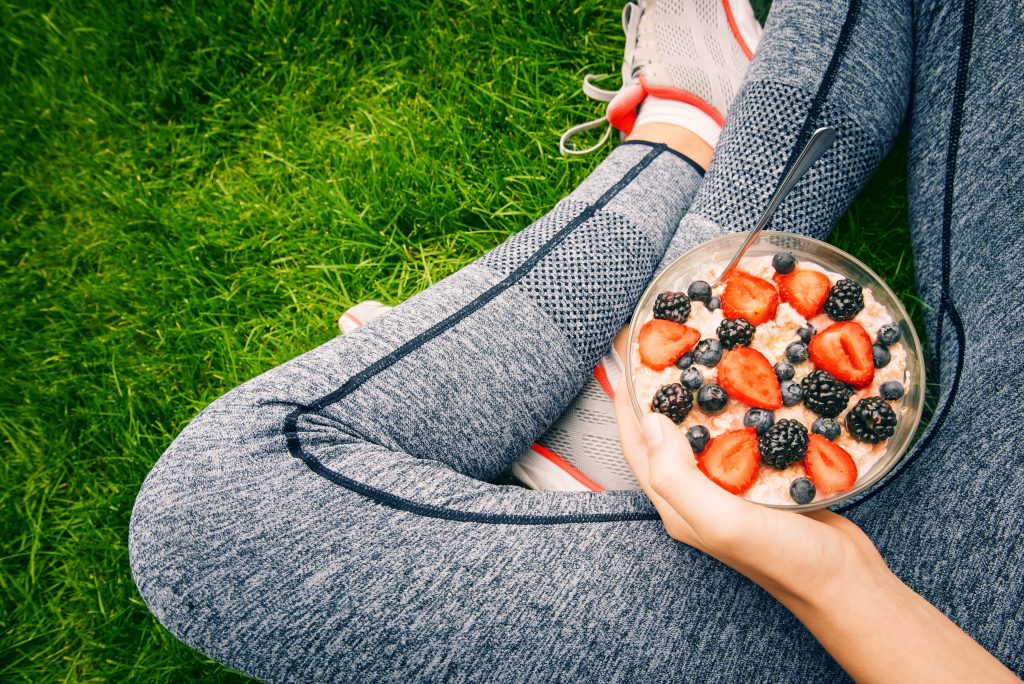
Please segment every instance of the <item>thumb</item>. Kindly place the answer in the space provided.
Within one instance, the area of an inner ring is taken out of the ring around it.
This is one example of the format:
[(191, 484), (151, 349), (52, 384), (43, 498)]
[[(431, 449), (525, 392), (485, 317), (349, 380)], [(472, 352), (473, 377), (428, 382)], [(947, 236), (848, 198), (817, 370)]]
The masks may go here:
[(700, 525), (706, 517), (715, 515), (725, 507), (732, 508), (739, 500), (711, 481), (699, 470), (690, 444), (679, 428), (663, 415), (652, 413), (643, 418), (641, 429), (648, 452), (648, 463), (650, 487), (678, 513), (692, 524)]
[(660, 413), (651, 413), (644, 417), (641, 424), (641, 431), (648, 453), (648, 462), (650, 486), (671, 504), (679, 492), (686, 489), (691, 478), (687, 466), (695, 463), (692, 448), (672, 421)]

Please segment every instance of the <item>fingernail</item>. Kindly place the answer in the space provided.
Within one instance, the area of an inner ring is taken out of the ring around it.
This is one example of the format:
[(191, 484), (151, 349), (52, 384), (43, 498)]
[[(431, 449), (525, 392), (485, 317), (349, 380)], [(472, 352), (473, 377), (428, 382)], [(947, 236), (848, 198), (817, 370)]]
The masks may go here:
[(658, 416), (654, 414), (649, 414), (643, 418), (641, 429), (645, 443), (648, 448), (655, 448), (661, 444), (664, 438), (662, 426)]

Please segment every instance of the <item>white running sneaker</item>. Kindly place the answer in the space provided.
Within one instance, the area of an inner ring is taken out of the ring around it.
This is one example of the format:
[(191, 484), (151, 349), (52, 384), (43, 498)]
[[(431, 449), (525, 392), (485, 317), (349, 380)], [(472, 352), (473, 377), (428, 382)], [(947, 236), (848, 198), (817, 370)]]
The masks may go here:
[(613, 403), (614, 391), (621, 373), (618, 359), (610, 352), (596, 366), (593, 374), (562, 415), (511, 467), (512, 473), (530, 488), (549, 491), (594, 491), (640, 489), (639, 485), (623, 457), (620, 445)]
[[(602, 491), (608, 489), (639, 489), (638, 485), (621, 453), (613, 405), (614, 390), (621, 373), (621, 364), (612, 350), (596, 366), (593, 374), (571, 404), (559, 418), (511, 467), (511, 472), (530, 488), (551, 491)], [(375, 301), (364, 301), (345, 311), (339, 319), (339, 327), (343, 333), (348, 333), (387, 312), (392, 308)]]
[(388, 311), (391, 307), (384, 305), (378, 301), (369, 300), (358, 303), (344, 312), (337, 322), (342, 333), (347, 333), (361, 326)]
[[(737, 92), (761, 37), (761, 29), (748, 0), (640, 0), (623, 7), (622, 19), (626, 40), (621, 87), (616, 91), (602, 89), (593, 83), (602, 76), (586, 75), (582, 91), (590, 98), (608, 103), (605, 116), (570, 128), (559, 140), (562, 154), (587, 154), (607, 142), (613, 127), (625, 135), (631, 132), (640, 117), (643, 121), (643, 106), (648, 98), (671, 102), (675, 107), (659, 107), (660, 111), (644, 121), (674, 123), (688, 128), (714, 147), (724, 122), (727, 110)], [(580, 132), (600, 126), (606, 122), (608, 126), (599, 142), (588, 149), (575, 149), (569, 141)]]

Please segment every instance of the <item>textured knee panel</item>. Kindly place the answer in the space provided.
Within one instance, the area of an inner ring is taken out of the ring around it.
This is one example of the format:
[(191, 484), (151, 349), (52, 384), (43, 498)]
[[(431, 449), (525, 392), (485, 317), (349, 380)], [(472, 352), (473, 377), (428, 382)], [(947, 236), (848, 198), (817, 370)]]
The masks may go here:
[[(753, 82), (745, 85), (733, 105), (715, 159), (690, 211), (731, 231), (749, 230), (766, 207), (795, 145), (814, 93), (788, 85), (770, 82)], [(819, 238), (825, 237), (857, 191), (861, 188), (884, 153), (886, 143), (872, 138), (856, 120), (831, 104), (825, 103), (814, 127), (829, 125), (836, 129), (836, 142), (798, 184), (778, 209), (769, 228), (797, 232)]]
[[(568, 236), (530, 271), (516, 286), (553, 320), (585, 360), (595, 359), (604, 352), (612, 335), (628, 320), (635, 303), (649, 279), (660, 253), (644, 232), (619, 215), (598, 211)], [(529, 231), (518, 234), (483, 258), (482, 263), (505, 277), (549, 241), (556, 232), (586, 208), (570, 201), (562, 203)]]

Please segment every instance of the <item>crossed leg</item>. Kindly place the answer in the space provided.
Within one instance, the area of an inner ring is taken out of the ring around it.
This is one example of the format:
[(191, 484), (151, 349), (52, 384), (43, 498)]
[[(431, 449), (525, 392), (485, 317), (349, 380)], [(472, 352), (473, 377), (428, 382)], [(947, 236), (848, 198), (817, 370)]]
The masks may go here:
[[(434, 680), (704, 679), (836, 679), (842, 672), (793, 617), (755, 586), (716, 562), (669, 539), (639, 492), (541, 493), (486, 484), (556, 417), (623, 322), (674, 232), (667, 256), (709, 237), (747, 226), (804, 135), (822, 122), (836, 125), (842, 135), (836, 146), (784, 205), (775, 226), (822, 236), (895, 137), (909, 92), (910, 8), (854, 1), (847, 9), (802, 2), (779, 3), (705, 181), (683, 221), (699, 176), (691, 164), (659, 146), (632, 144), (619, 147), (588, 181), (541, 220), (474, 264), (364, 328), (309, 352), (214, 401), (187, 427), (156, 465), (139, 495), (132, 521), (131, 560), (140, 591), (155, 614), (177, 637), (226, 664), (263, 679)], [(951, 297), (942, 316), (943, 387), (952, 399), (930, 442), (891, 483), (851, 513), (875, 537), (896, 571), (1018, 671), (1021, 617), (1007, 607), (994, 616), (983, 613), (1014, 578), (1004, 564), (1020, 557), (1020, 528), (1006, 514), (1020, 495), (1022, 474), (999, 471), (1013, 451), (961, 450), (978, 401), (987, 415), (1006, 417), (1012, 390), (993, 391), (984, 378), (993, 358), (1005, 376), (1020, 379), (1019, 324), (1003, 337), (990, 335), (995, 314), (1020, 299), (979, 272), (978, 259), (1009, 269), (1014, 257), (982, 242), (969, 224), (979, 216), (952, 213), (948, 241), (915, 219), (919, 268), (926, 297), (933, 282), (972, 282), (972, 311), (957, 314)], [(952, 389), (960, 328), (983, 352)], [(928, 455), (941, 444), (954, 445), (962, 466), (956, 480), (937, 477), (952, 461)], [(972, 529), (931, 522), (954, 520), (973, 504)], [(1005, 225), (983, 224), (1013, 245), (1014, 216)], [(932, 117), (943, 119), (954, 103), (937, 96)], [(978, 506), (978, 494), (991, 490), (999, 496), (991, 507)], [(949, 489), (972, 492), (950, 507)]]

